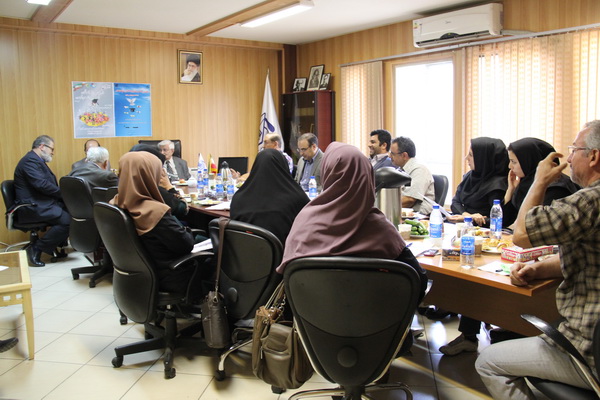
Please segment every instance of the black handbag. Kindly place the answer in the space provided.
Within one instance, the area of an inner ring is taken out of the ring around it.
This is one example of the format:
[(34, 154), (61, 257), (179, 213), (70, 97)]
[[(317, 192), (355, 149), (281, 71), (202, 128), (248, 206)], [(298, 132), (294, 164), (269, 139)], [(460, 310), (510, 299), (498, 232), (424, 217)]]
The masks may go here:
[(222, 217), (219, 220), (219, 239), (217, 263), (215, 286), (214, 290), (210, 291), (200, 305), (202, 318), (202, 324), (204, 333), (205, 341), (208, 347), (220, 349), (230, 346), (231, 338), (226, 308), (223, 295), (219, 291), (219, 279), (220, 273), (225, 229), (229, 222), (229, 219)]

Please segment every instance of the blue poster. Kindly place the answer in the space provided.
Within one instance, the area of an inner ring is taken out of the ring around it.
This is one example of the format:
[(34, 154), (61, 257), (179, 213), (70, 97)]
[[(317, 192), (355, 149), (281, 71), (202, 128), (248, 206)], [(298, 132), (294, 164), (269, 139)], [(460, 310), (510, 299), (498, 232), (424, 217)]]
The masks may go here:
[(130, 137), (134, 136), (147, 137), (152, 136), (151, 117), (151, 95), (150, 84), (111, 83), (103, 82), (72, 82), (74, 138)]
[(115, 121), (113, 111), (114, 107), (113, 103), (114, 99), (112, 83), (92, 82), (72, 82), (73, 112), (73, 118), (75, 138), (92, 138), (115, 137)]
[(152, 136), (151, 113), (151, 97), (150, 84), (114, 83), (114, 97), (116, 129), (116, 137), (143, 136)]

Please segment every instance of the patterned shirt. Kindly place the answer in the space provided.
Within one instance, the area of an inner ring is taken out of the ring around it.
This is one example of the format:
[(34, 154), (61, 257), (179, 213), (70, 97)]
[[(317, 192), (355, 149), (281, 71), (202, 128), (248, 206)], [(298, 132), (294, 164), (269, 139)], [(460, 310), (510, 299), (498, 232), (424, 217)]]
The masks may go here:
[(554, 200), (550, 206), (536, 206), (527, 213), (525, 224), (529, 238), (533, 246), (548, 244), (557, 244), (560, 248), (561, 269), (564, 279), (556, 291), (556, 299), (558, 311), (566, 320), (559, 325), (559, 331), (564, 334), (585, 357), (593, 369), (594, 363), (592, 352), (592, 342), (594, 326), (600, 317), (600, 179), (588, 187), (580, 190), (572, 195), (562, 199)]

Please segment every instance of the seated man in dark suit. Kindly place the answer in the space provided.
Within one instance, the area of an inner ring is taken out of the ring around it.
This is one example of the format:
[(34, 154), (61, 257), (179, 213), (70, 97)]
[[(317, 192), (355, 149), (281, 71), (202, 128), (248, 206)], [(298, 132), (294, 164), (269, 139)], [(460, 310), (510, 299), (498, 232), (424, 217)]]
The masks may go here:
[(108, 161), (109, 155), (108, 150), (102, 147), (91, 147), (87, 153), (86, 162), (79, 167), (72, 170), (69, 174), (69, 176), (79, 177), (85, 180), (88, 184), (90, 188), (99, 187), (107, 187), (118, 186), (118, 177), (113, 172), (108, 169)]
[(14, 173), (14, 177), (16, 204), (29, 203), (35, 203), (36, 207), (24, 207), (18, 210), (17, 219), (23, 223), (30, 223), (45, 222), (51, 227), (43, 237), (27, 248), (27, 255), (31, 266), (42, 266), (46, 265), (40, 259), (42, 251), (52, 255), (57, 247), (66, 243), (69, 232), (70, 217), (63, 202), (56, 178), (46, 163), (51, 162), (54, 150), (54, 140), (45, 134), (34, 139), (31, 151), (26, 154), (19, 162)]
[[(86, 163), (86, 160), (88, 150), (93, 147), (100, 147), (100, 143), (95, 139), (90, 139), (85, 142), (84, 147), (84, 151), (86, 155), (83, 159), (80, 160), (73, 163), (71, 169), (74, 170), (82, 166)], [(110, 165), (110, 164), (109, 160), (106, 169), (110, 170), (111, 169)]]
[(189, 172), (188, 166), (186, 161), (178, 157), (173, 156), (174, 150), (174, 143), (169, 140), (164, 140), (158, 143), (158, 148), (165, 157), (165, 161), (163, 164), (168, 174), (169, 179), (172, 181), (176, 181), (181, 179), (188, 180), (191, 176)]

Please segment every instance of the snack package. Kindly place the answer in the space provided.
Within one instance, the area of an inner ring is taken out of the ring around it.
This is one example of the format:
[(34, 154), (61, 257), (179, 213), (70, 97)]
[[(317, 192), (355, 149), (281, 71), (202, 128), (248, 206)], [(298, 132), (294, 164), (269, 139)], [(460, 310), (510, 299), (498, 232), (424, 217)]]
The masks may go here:
[(504, 260), (516, 262), (524, 262), (537, 259), (538, 257), (554, 253), (553, 252), (553, 246), (542, 246), (526, 249), (521, 248), (517, 246), (514, 246), (503, 248), (501, 252), (501, 258)]

